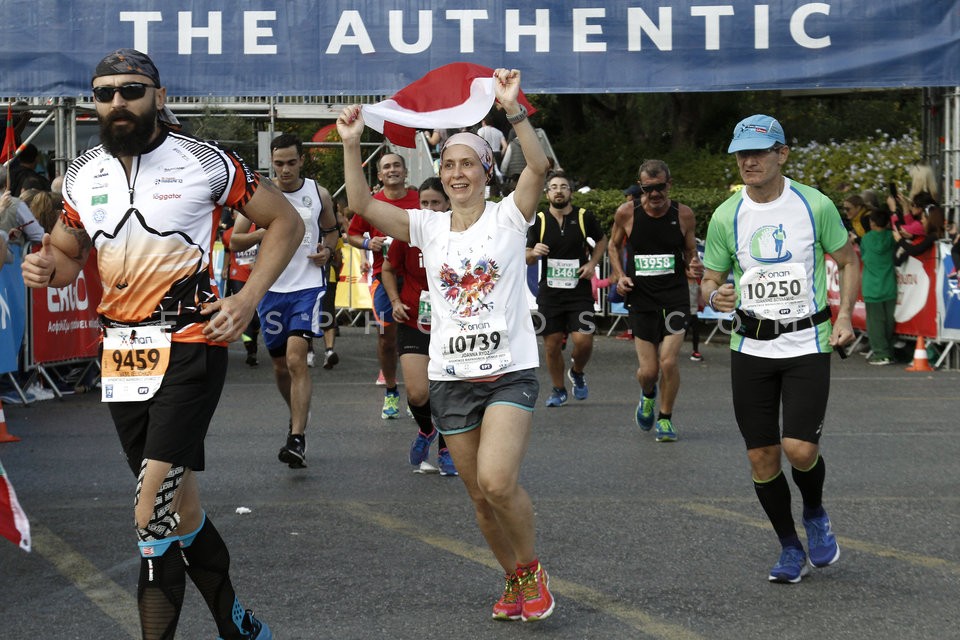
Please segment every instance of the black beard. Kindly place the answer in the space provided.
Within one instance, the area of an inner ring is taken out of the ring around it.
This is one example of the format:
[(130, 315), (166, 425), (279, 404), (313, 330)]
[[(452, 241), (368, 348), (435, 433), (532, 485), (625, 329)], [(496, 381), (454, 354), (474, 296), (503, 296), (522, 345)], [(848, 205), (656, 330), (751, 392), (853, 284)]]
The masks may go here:
[(558, 210), (564, 209), (570, 204), (571, 200), (569, 197), (565, 200), (559, 200), (555, 199), (550, 201), (551, 206)]
[[(100, 120), (100, 140), (105, 149), (115, 157), (133, 156), (140, 155), (146, 148), (156, 129), (157, 124), (157, 111), (155, 107), (141, 116), (137, 116), (126, 110), (115, 111)], [(117, 118), (126, 119), (133, 123), (133, 129), (128, 132), (115, 132), (113, 125)]]

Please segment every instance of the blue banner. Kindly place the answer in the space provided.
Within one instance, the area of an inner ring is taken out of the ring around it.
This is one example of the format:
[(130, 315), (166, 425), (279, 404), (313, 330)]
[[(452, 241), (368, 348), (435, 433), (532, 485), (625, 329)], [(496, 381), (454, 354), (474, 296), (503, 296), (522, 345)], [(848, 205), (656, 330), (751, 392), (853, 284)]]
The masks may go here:
[(21, 272), (22, 248), (19, 244), (10, 244), (9, 251), (13, 258), (13, 262), (4, 264), (0, 268), (0, 373), (14, 372), (18, 370), (18, 358), (24, 335), (26, 323), (26, 294)]
[(0, 96), (88, 97), (92, 69), (105, 52), (129, 46), (151, 54), (171, 96), (275, 96), (390, 95), (432, 69), (455, 60), (522, 69), (526, 92), (556, 93), (712, 91), (772, 89), (917, 87), (960, 85), (960, 8), (957, 1), (933, 0), (744, 1), (676, 0), (614, 2), (542, 0), (521, 3), (492, 0), (448, 0), (444, 3), (408, 0), (247, 0), (228, 2), (209, 0), (168, 0), (161, 2), (102, 0), (0, 0), (4, 20), (0, 24)]

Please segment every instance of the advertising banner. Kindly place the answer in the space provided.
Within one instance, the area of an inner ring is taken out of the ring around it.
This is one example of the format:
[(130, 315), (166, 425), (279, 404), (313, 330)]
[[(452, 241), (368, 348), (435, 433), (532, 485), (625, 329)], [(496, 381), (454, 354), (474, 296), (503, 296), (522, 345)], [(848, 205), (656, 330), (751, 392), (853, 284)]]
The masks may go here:
[(32, 307), (31, 326), (31, 365), (60, 362), (97, 357), (100, 339), (100, 326), (97, 311), (102, 295), (102, 289), (94, 250), (77, 279), (68, 286), (61, 288), (30, 289)]
[(26, 294), (21, 272), (22, 246), (15, 244), (9, 245), (9, 251), (12, 256), (12, 262), (3, 264), (0, 270), (0, 373), (14, 372), (18, 370), (18, 357), (23, 341), (26, 324)]
[(531, 93), (657, 92), (872, 87), (960, 86), (960, 12), (953, 0), (889, 0), (853, 1), (763, 0), (616, 2), (454, 0), (438, 3), (409, 0), (260, 0), (232, 4), (207, 0), (168, 0), (159, 4), (107, 0), (0, 0), (6, 19), (0, 23), (0, 94), (72, 97), (89, 96), (92, 69), (109, 50), (131, 47), (152, 55), (171, 96), (276, 96), (389, 95), (435, 68), (454, 61), (523, 70), (524, 90)]

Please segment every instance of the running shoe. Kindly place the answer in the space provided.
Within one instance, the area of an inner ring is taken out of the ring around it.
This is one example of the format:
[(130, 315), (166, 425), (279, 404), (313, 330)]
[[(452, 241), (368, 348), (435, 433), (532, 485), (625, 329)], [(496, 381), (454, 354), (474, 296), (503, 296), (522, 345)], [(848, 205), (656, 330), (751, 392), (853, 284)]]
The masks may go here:
[(655, 386), (653, 397), (648, 397), (642, 394), (636, 410), (635, 419), (637, 425), (644, 431), (648, 431), (653, 427), (655, 406), (657, 391)]
[(505, 583), (503, 594), (493, 607), (493, 612), (492, 617), (496, 620), (517, 620), (522, 618), (522, 603), (518, 575), (515, 573), (504, 576)]
[(585, 400), (588, 396), (588, 388), (586, 383), (584, 374), (575, 372), (571, 367), (568, 371), (568, 377), (572, 384), (572, 389), (574, 397), (578, 400)]
[(427, 460), (422, 461), (419, 466), (412, 471), (417, 474), (430, 474), (439, 473), (439, 469), (428, 462)]
[(444, 449), (439, 452), (438, 459), (438, 463), (440, 474), (441, 476), (450, 477), (454, 477), (459, 475), (448, 449)]
[[(251, 610), (246, 610), (241, 622), (241, 632), (244, 638), (248, 638), (251, 640), (273, 640), (273, 635), (268, 625), (256, 618)], [(234, 606), (240, 606), (236, 602)], [(218, 637), (218, 640), (223, 639)]]
[(522, 602), (521, 618), (525, 623), (544, 619), (551, 615), (554, 609), (555, 601), (549, 589), (549, 578), (547, 573), (538, 562), (536, 568), (532, 570), (518, 568), (517, 574)]
[(670, 419), (662, 418), (656, 422), (656, 442), (673, 442), (677, 441), (678, 437)]
[(258, 366), (258, 358), (256, 353), (248, 353), (245, 361), (248, 366), (253, 367)]
[(420, 432), (412, 443), (409, 452), (409, 460), (411, 465), (418, 466), (428, 458), (430, 446), (437, 436), (437, 432), (435, 429), (431, 436), (425, 436)]
[(802, 548), (791, 547), (787, 547), (783, 549), (778, 561), (771, 570), (769, 576), (769, 581), (779, 583), (789, 583), (794, 584), (800, 582), (803, 576), (807, 575), (809, 568), (806, 555)]
[(690, 360), (696, 362), (702, 362), (703, 358), (702, 354), (698, 351), (693, 351), (690, 357)]
[(872, 357), (868, 359), (868, 364), (881, 366), (893, 364), (893, 359), (886, 357)]
[(286, 445), (279, 450), (278, 459), (282, 462), (286, 463), (291, 468), (305, 468), (305, 451), (306, 447), (304, 434), (288, 434)]
[(386, 386), (386, 383), (384, 375), (382, 369), (381, 369), (378, 374), (377, 380), (376, 381), (376, 385), (379, 386)]
[(820, 568), (831, 565), (840, 558), (840, 550), (833, 531), (830, 519), (825, 512), (823, 516), (816, 518), (808, 519), (804, 518), (802, 522), (807, 534), (810, 561), (813, 566)]
[(399, 402), (399, 394), (387, 392), (385, 395), (382, 409), (381, 418), (385, 420), (388, 419), (397, 419), (400, 417)]
[(565, 404), (568, 400), (568, 395), (565, 389), (553, 388), (552, 392), (545, 402), (546, 407), (559, 407)]
[(332, 369), (335, 365), (339, 363), (339, 356), (335, 351), (331, 349), (326, 351), (323, 366), (324, 369), (328, 370)]
[(307, 366), (311, 368), (315, 367), (315, 353), (312, 351), (308, 351), (306, 358), (307, 362)]

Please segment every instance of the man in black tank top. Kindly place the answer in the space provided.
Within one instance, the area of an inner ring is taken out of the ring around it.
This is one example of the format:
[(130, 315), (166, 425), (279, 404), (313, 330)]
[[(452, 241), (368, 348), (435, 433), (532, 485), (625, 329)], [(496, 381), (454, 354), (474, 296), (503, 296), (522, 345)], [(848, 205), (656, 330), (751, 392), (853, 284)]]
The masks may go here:
[(689, 297), (688, 278), (699, 278), (703, 270), (696, 253), (695, 234), (695, 217), (690, 207), (671, 201), (668, 195), (671, 184), (669, 167), (661, 160), (646, 160), (639, 169), (640, 198), (623, 203), (616, 212), (608, 248), (612, 273), (611, 280), (617, 282), (617, 292), (625, 298), (639, 364), (637, 376), (642, 392), (635, 414), (635, 422), (644, 431), (652, 429), (659, 380), (662, 391), (659, 414), (656, 423), (656, 441), (661, 442), (676, 442), (677, 434), (672, 423), (672, 410), (679, 388), (678, 356), (689, 321)]

